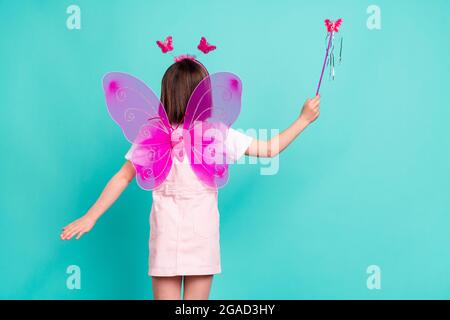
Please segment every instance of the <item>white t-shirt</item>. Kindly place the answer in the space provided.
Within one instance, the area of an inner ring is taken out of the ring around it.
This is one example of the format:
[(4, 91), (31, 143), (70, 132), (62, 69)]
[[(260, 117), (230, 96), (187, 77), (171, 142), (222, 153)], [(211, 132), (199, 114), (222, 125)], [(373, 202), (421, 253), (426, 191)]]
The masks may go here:
[[(227, 136), (225, 141), (225, 145), (227, 153), (227, 155), (231, 160), (236, 161), (243, 156), (253, 140), (253, 137), (247, 135), (241, 132), (231, 128), (229, 128)], [(126, 154), (124, 159), (131, 160), (132, 150), (133, 152), (133, 145)], [(185, 158), (184, 156), (183, 161), (184, 162), (188, 161), (186, 156)]]

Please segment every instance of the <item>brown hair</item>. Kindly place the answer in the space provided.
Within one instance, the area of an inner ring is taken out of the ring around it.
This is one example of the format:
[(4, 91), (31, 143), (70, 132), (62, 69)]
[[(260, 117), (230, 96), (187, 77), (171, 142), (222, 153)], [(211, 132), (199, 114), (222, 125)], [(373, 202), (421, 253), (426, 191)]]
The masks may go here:
[(205, 67), (199, 62), (188, 59), (183, 60), (172, 64), (166, 71), (162, 80), (161, 101), (166, 111), (169, 120), (171, 124), (178, 124), (182, 122), (187, 104), (192, 93), (201, 80), (208, 76), (208, 73)]

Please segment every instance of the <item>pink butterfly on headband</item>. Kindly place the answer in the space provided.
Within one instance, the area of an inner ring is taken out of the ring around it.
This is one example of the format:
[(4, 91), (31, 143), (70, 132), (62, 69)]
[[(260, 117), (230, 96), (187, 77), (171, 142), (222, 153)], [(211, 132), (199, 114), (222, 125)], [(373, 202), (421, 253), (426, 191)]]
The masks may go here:
[(166, 53), (171, 51), (174, 49), (172, 41), (172, 36), (168, 36), (164, 41), (156, 41), (156, 42), (158, 46), (162, 51), (164, 53)]
[(164, 182), (168, 175), (172, 166), (174, 158), (182, 161), (186, 155), (194, 174), (208, 187), (219, 188), (225, 185), (228, 180), (228, 164), (231, 159), (228, 158), (225, 142), (229, 127), (234, 123), (240, 113), (241, 105), (242, 84), (238, 76), (232, 73), (222, 72), (209, 75), (200, 82), (194, 90), (187, 104), (183, 123), (173, 129), (169, 121), (164, 107), (153, 91), (140, 80), (126, 73), (113, 72), (105, 75), (103, 79), (103, 86), (109, 114), (121, 128), (127, 140), (133, 144), (131, 160), (136, 171), (136, 177), (138, 185), (145, 190), (154, 190)]
[(207, 54), (211, 51), (215, 50), (216, 48), (216, 46), (212, 45), (210, 45), (207, 41), (205, 37), (202, 37), (198, 46), (196, 47), (205, 54)]
[(328, 32), (338, 32), (343, 20), (341, 18), (334, 21), (334, 22), (329, 19), (327, 19), (324, 21)]

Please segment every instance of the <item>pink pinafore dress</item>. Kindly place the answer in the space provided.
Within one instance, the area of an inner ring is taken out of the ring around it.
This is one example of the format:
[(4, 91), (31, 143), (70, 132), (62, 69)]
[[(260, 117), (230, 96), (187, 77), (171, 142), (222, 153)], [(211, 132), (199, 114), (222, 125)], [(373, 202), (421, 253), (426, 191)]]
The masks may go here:
[[(181, 161), (174, 156), (172, 167), (167, 178), (157, 189), (153, 190), (153, 202), (150, 217), (150, 233), (149, 276), (156, 276), (197, 275), (216, 274), (221, 272), (219, 229), (218, 190), (204, 185), (193, 172), (186, 156)], [(253, 138), (230, 128), (225, 142), (228, 154), (231, 159), (238, 160), (245, 152)], [(127, 160), (131, 159), (132, 147), (125, 156)]]
[(182, 162), (174, 158), (170, 173), (162, 185), (153, 191), (153, 202), (150, 217), (150, 236), (149, 275), (156, 276), (193, 275), (216, 274), (221, 272), (219, 234), (218, 191), (201, 183), (192, 170), (185, 156)]

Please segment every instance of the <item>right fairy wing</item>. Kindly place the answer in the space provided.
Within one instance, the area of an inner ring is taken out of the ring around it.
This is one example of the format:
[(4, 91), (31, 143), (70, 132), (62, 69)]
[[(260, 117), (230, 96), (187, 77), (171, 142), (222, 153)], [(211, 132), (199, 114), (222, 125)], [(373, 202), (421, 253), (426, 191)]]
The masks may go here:
[(240, 113), (241, 107), (242, 85), (240, 78), (235, 74), (227, 72), (220, 72), (209, 75), (201, 81), (194, 90), (188, 102), (186, 109), (183, 127), (187, 139), (185, 139), (185, 148), (191, 167), (197, 176), (205, 185), (215, 188), (221, 188), (227, 183), (229, 175), (228, 170), (229, 157), (227, 154), (226, 139), (229, 127), (234, 123)]
[(170, 128), (170, 124), (164, 108), (161, 102), (152, 90), (140, 80), (126, 73), (113, 72), (105, 75), (103, 79), (103, 86), (107, 105), (109, 113), (112, 118), (121, 128), (127, 140), (133, 144), (131, 160), (136, 170), (136, 177), (138, 185), (145, 190), (152, 190), (158, 187), (166, 178), (171, 168), (172, 164)]

